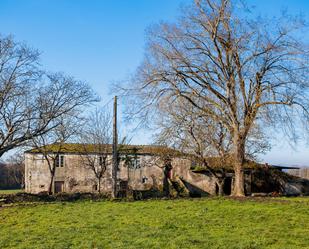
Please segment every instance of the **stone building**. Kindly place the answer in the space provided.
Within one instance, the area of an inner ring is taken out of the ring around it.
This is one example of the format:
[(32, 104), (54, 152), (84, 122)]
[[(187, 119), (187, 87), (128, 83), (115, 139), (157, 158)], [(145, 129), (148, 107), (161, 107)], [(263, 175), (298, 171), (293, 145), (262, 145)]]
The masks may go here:
[(309, 179), (309, 167), (289, 167), (287, 172), (292, 175), (303, 178), (308, 179)]
[[(171, 187), (178, 185), (182, 186), (192, 195), (200, 196), (218, 193), (218, 186), (216, 180), (207, 169), (198, 169), (194, 160), (176, 150), (161, 146), (133, 145), (126, 145), (119, 154), (119, 167), (117, 172), (118, 186), (119, 191), (126, 190), (137, 190), (144, 191), (153, 189), (164, 190), (164, 183), (168, 183)], [(87, 145), (87, 153), (80, 148), (86, 145), (78, 144), (64, 144), (60, 147), (56, 145), (45, 146), (44, 151), (49, 155), (56, 155), (54, 163), (55, 165), (55, 171), (53, 179), (52, 178), (46, 158), (40, 149), (33, 149), (25, 152), (25, 191), (29, 193), (38, 193), (48, 191), (51, 182), (52, 192), (97, 192), (99, 187), (101, 191), (107, 193), (111, 192), (112, 186), (112, 181), (111, 177), (112, 169), (112, 163), (108, 164), (105, 172), (99, 184), (93, 170), (85, 164), (85, 157), (90, 156), (97, 159), (97, 163), (101, 162), (100, 154), (96, 145)], [(210, 162), (218, 172), (225, 171), (224, 190), (224, 194), (230, 194), (233, 181), (233, 176), (232, 169), (217, 165), (214, 160), (210, 160)], [(251, 193), (251, 174), (253, 166), (249, 165), (245, 170), (246, 186), (247, 195)], [(111, 163), (112, 151), (111, 145), (104, 145), (108, 147), (106, 151), (107, 160)], [(131, 158), (129, 164), (127, 158)]]

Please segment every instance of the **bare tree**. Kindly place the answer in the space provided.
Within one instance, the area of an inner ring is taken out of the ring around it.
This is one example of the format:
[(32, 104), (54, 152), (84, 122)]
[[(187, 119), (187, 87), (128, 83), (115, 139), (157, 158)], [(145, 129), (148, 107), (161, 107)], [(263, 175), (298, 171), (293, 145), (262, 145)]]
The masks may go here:
[(15, 42), (12, 37), (8, 37), (0, 36), (0, 157), (6, 152), (10, 150), (23, 145), (28, 141), (36, 137), (42, 136), (61, 125), (61, 116), (68, 115), (73, 115), (79, 109), (92, 102), (98, 100), (88, 85), (73, 78), (60, 73), (47, 73), (42, 70), (39, 63), (39, 52), (21, 43)]
[(139, 118), (147, 117), (152, 119), (156, 109), (163, 101), (172, 106), (176, 99), (199, 110), (202, 115), (225, 127), (233, 141), (234, 169), (235, 173), (234, 196), (244, 196), (244, 166), (248, 136), (253, 126), (259, 123), (261, 128), (266, 126), (265, 120), (292, 134), (296, 131), (293, 126), (299, 119), (308, 122), (308, 94), (309, 86), (307, 78), (308, 72), (308, 47), (300, 35), (304, 25), (302, 20), (285, 15), (281, 18), (268, 20), (261, 18), (253, 19), (238, 7), (239, 0), (196, 0), (194, 4), (184, 11), (178, 22), (174, 23), (162, 23), (149, 29), (148, 44), (145, 58), (133, 79), (134, 87), (129, 87), (127, 94), (132, 108), (130, 115)]
[(163, 105), (160, 106), (161, 113), (158, 124), (159, 132), (156, 136), (158, 144), (164, 144), (180, 150), (186, 155), (186, 154), (200, 166), (209, 171), (216, 181), (218, 188), (218, 195), (223, 195), (223, 187), (226, 176), (226, 171), (225, 167), (220, 168), (215, 168), (211, 165), (209, 165), (208, 160), (210, 157), (215, 158), (224, 166), (227, 162), (232, 144), (229, 134), (226, 129), (222, 124), (214, 122), (206, 117), (199, 115), (199, 110), (195, 110), (194, 106), (184, 106), (182, 102), (176, 100), (172, 107)]
[(6, 152), (20, 146), (24, 146), (32, 140), (37, 142), (33, 143), (46, 145), (44, 140), (48, 137), (54, 137), (57, 132), (62, 129), (64, 117), (73, 116), (80, 112), (83, 107), (92, 102), (97, 101), (97, 98), (88, 85), (62, 73), (47, 73), (42, 70), (39, 63), (39, 52), (21, 43), (15, 42), (12, 37), (6, 37), (0, 36), (0, 157)]
[(63, 116), (61, 118), (60, 125), (53, 129), (47, 133), (41, 134), (43, 135), (33, 137), (31, 141), (31, 146), (33, 150), (39, 153), (43, 156), (44, 161), (47, 163), (50, 175), (50, 180), (48, 190), (49, 194), (53, 194), (54, 190), (53, 189), (55, 173), (56, 173), (57, 167), (64, 167), (64, 158), (62, 155), (65, 148), (65, 143), (68, 141), (74, 141), (74, 137), (76, 137), (78, 133), (78, 130), (81, 120), (80, 118), (67, 117)]
[[(224, 181), (226, 177), (226, 170), (231, 162), (232, 139), (227, 129), (220, 123), (213, 121), (207, 116), (201, 115), (200, 110), (191, 105), (187, 106), (182, 101), (176, 100), (173, 105), (173, 106), (161, 104), (160, 107), (160, 117), (158, 120), (157, 126), (159, 131), (156, 135), (158, 144), (164, 144), (177, 149), (183, 152), (197, 162), (198, 165), (209, 171), (216, 181), (218, 188), (218, 195), (224, 195), (223, 191)], [(258, 127), (254, 127), (249, 135), (247, 144), (246, 155), (246, 159), (256, 159), (257, 154), (265, 153), (270, 148), (267, 138), (266, 140)], [(215, 166), (209, 164), (209, 159), (216, 160), (217, 162)], [(221, 165), (221, 167), (216, 166)]]
[[(152, 147), (158, 147), (154, 155), (148, 158), (144, 156), (141, 161), (138, 157), (139, 153), (142, 148), (131, 146), (122, 146), (122, 149), (119, 150), (121, 155), (120, 160), (124, 161), (124, 166), (127, 167), (128, 173), (128, 182), (130, 182), (130, 173), (129, 175), (130, 170), (137, 171), (135, 170), (140, 170), (145, 167), (156, 167), (162, 170), (163, 178), (163, 191), (166, 197), (170, 197), (170, 187), (173, 186), (173, 182), (171, 174), (171, 170), (173, 169), (172, 162), (174, 157), (184, 156), (183, 152), (169, 148), (164, 145), (163, 146), (157, 145)], [(155, 175), (152, 175), (153, 184), (152, 188), (158, 190), (158, 183)], [(179, 190), (175, 189), (177, 192)]]
[(97, 109), (90, 114), (80, 135), (81, 145), (80, 157), (84, 165), (92, 170), (97, 180), (97, 190), (100, 194), (101, 190), (101, 182), (104, 175), (106, 173), (107, 167), (112, 165), (111, 151), (112, 135), (112, 118), (109, 113), (102, 109)]

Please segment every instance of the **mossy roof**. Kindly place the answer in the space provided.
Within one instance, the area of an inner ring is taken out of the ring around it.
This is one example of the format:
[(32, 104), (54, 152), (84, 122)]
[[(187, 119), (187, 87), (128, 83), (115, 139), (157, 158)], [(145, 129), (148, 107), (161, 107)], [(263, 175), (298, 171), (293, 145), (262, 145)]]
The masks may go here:
[[(197, 162), (195, 167), (190, 168), (193, 172), (200, 173), (204, 172), (209, 170), (207, 168), (200, 166), (203, 164), (199, 164), (199, 160), (196, 156), (188, 154), (182, 152), (165, 146), (153, 145), (118, 145), (118, 148), (121, 153), (126, 154), (152, 155), (176, 157), (182, 157), (190, 159)], [(26, 153), (40, 153), (43, 151), (49, 153), (76, 153), (80, 154), (85, 153), (100, 153), (104, 150), (104, 153), (112, 153), (112, 145), (110, 144), (99, 145), (95, 144), (68, 143), (55, 143), (26, 151)], [(222, 169), (233, 170), (233, 159), (230, 157), (223, 160), (219, 157), (208, 157), (206, 160), (209, 166), (214, 169)], [(260, 168), (265, 166), (254, 161), (246, 160), (244, 167), (246, 169), (255, 169)]]
[[(233, 168), (233, 159), (231, 158), (232, 157), (223, 159), (219, 157), (210, 157), (206, 158), (206, 160), (207, 164), (213, 169), (221, 169), (232, 170)], [(244, 164), (244, 169), (256, 169), (261, 168), (266, 166), (264, 165), (259, 163), (251, 160), (246, 160)], [(193, 172), (199, 173), (203, 172), (208, 171), (208, 169), (197, 163), (197, 165), (196, 166), (191, 168)]]
[[(103, 151), (106, 153), (112, 153), (112, 144), (91, 144), (69, 143), (65, 143), (61, 144), (59, 143), (55, 143), (26, 151), (26, 153), (41, 153), (42, 151), (50, 153), (99, 153)], [(180, 156), (184, 154), (177, 150), (168, 147), (156, 145), (118, 145), (118, 150), (123, 153), (130, 154), (144, 154), (159, 155), (163, 155)]]

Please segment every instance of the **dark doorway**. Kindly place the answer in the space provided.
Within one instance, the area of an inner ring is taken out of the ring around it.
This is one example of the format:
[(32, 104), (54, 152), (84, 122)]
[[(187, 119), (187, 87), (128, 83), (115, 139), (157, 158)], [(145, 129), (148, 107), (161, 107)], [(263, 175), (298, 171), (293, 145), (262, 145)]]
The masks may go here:
[(223, 190), (225, 195), (230, 195), (231, 193), (232, 178), (231, 177), (227, 177), (226, 179), (225, 177)]
[(119, 198), (123, 198), (127, 197), (127, 193), (129, 189), (128, 181), (120, 181), (119, 187), (120, 187), (119, 191), (118, 192), (118, 196)]
[(96, 184), (94, 184), (92, 188), (93, 191), (98, 191), (98, 185)]
[(55, 193), (64, 192), (64, 181), (55, 181), (54, 186), (54, 191)]
[(215, 184), (216, 188), (215, 190), (217, 197), (219, 193), (219, 187), (217, 183), (216, 182), (216, 186)]

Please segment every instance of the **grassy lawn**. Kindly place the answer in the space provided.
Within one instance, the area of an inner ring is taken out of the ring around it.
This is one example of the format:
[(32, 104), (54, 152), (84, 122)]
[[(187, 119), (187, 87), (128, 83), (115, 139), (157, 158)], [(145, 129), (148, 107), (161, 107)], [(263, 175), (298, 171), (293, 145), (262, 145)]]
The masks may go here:
[(13, 194), (18, 193), (24, 191), (20, 189), (5, 190), (1, 190), (0, 188), (0, 195), (7, 194)]
[(158, 200), (131, 202), (113, 202), (109, 201), (41, 204), (34, 206), (24, 206), (4, 208), (0, 209), (0, 248), (138, 248), (281, 248), (309, 248), (309, 198), (284, 198), (261, 201), (249, 200), (241, 201), (229, 199), (210, 199), (178, 200)]

